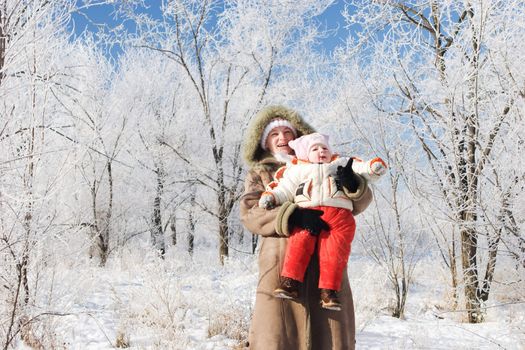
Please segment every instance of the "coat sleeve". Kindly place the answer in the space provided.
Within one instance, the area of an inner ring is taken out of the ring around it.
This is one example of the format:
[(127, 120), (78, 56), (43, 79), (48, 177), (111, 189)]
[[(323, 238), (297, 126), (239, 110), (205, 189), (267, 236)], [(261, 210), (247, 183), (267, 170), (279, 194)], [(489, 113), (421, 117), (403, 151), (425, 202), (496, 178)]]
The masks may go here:
[(357, 175), (359, 184), (358, 188), (355, 192), (351, 192), (345, 187), (342, 188), (346, 196), (351, 200), (353, 204), (353, 208), (352, 212), (354, 216), (359, 214), (365, 210), (369, 206), (372, 201), (373, 197), (372, 191), (368, 185), (367, 179), (360, 175)]
[(296, 205), (292, 203), (287, 202), (280, 206), (270, 210), (263, 209), (258, 206), (258, 202), (265, 189), (264, 183), (260, 175), (251, 169), (246, 176), (244, 192), (240, 199), (240, 218), (242, 223), (250, 232), (264, 236), (289, 236), (288, 222), (288, 218), (295, 209)]
[(354, 160), (352, 166), (352, 170), (356, 173), (362, 176), (366, 179), (369, 180), (369, 162), (366, 162), (358, 158), (354, 158)]
[(372, 202), (373, 196), (372, 191), (369, 186), (365, 186), (363, 191), (361, 195), (358, 199), (353, 200), (353, 208), (352, 212), (354, 216), (359, 214), (365, 210), (370, 204)]

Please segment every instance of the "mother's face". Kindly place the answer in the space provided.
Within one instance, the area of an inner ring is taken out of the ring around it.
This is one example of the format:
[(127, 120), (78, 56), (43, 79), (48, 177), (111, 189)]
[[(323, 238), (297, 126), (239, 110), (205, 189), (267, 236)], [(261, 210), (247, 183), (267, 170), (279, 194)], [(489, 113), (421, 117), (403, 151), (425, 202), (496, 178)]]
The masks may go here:
[(281, 153), (289, 154), (293, 154), (293, 150), (288, 146), (288, 142), (295, 138), (294, 134), (291, 129), (285, 126), (277, 126), (270, 131), (266, 140), (266, 144), (267, 148), (272, 154)]

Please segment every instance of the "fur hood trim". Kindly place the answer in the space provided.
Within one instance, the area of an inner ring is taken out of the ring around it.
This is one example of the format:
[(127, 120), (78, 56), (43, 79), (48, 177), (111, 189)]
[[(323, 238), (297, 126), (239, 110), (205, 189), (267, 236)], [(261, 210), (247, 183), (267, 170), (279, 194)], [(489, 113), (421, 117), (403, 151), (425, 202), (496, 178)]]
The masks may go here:
[(243, 157), (245, 161), (250, 167), (254, 167), (258, 163), (265, 158), (272, 157), (271, 153), (262, 149), (260, 145), (260, 140), (267, 124), (273, 119), (278, 117), (287, 120), (294, 126), (298, 133), (297, 137), (315, 132), (315, 130), (307, 123), (303, 119), (297, 112), (286, 107), (277, 105), (278, 106), (269, 106), (262, 109), (254, 118), (248, 127), (243, 149)]

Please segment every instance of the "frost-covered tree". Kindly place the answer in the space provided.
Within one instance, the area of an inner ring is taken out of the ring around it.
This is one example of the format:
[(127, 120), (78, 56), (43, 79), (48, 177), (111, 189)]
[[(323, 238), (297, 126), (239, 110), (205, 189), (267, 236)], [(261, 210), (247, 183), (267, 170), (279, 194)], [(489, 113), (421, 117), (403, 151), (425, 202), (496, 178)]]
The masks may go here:
[[(120, 67), (118, 78), (112, 84), (111, 98), (119, 114), (127, 119), (128, 124), (125, 151), (121, 158), (132, 167), (124, 180), (126, 188), (134, 188), (133, 192), (123, 190), (122, 194), (127, 202), (126, 215), (138, 231), (143, 231), (141, 227), (150, 232), (151, 242), (162, 255), (165, 250), (165, 237), (168, 227), (176, 227), (174, 212), (189, 196), (191, 179), (184, 161), (173, 152), (172, 147), (181, 147), (186, 143), (187, 133), (191, 130), (183, 118), (189, 98), (180, 79), (181, 71), (168, 58), (153, 51), (129, 48), (124, 54), (119, 63)], [(138, 223), (133, 217), (141, 219)]]
[(82, 85), (84, 55), (91, 52), (87, 47), (71, 40), (67, 27), (71, 14), (82, 4), (70, 1), (39, 1), (0, 1), (0, 95), (2, 99), (0, 106), (0, 236), (0, 278), (2, 285), (0, 292), (0, 330), (3, 348), (7, 349), (20, 336), (33, 347), (45, 347), (36, 340), (31, 340), (31, 325), (44, 313), (40, 298), (42, 290), (37, 287), (44, 277), (43, 266), (51, 262), (55, 250), (64, 236), (64, 227), (71, 225), (71, 212), (65, 209), (72, 203), (74, 187), (70, 187), (69, 176), (73, 172), (76, 144), (69, 135), (74, 128), (69, 111), (61, 101), (65, 96), (78, 95)]
[[(483, 305), (488, 299), (497, 259), (501, 243), (507, 241), (514, 247), (519, 246), (523, 240), (516, 218), (519, 190), (523, 185), (523, 167), (508, 164), (520, 164), (518, 157), (523, 133), (513, 125), (522, 125), (523, 87), (524, 75), (518, 63), (525, 53), (520, 42), (524, 29), (511, 23), (524, 23), (525, 7), (522, 2), (478, 1), (385, 1), (363, 4), (355, 3), (356, 13), (347, 16), (349, 26), (357, 31), (357, 36), (347, 42), (346, 55), (353, 55), (358, 50), (375, 83), (369, 85), (370, 95), (377, 111), (383, 116), (397, 122), (398, 128), (394, 132), (409, 130), (426, 156), (426, 162), (419, 166), (420, 175), (419, 194), (442, 226), (450, 228), (443, 251), (448, 253), (448, 263), (455, 266), (456, 257), (461, 257), (463, 284), (468, 321), (474, 323), (483, 321)], [(512, 248), (514, 253), (520, 257), (519, 249)]]
[(219, 253), (221, 260), (228, 255), (229, 237), (229, 217), (241, 190), (242, 161), (240, 155), (243, 131), (252, 116), (264, 104), (275, 76), (285, 74), (291, 62), (287, 60), (295, 49), (312, 43), (316, 31), (307, 21), (323, 11), (329, 2), (308, 1), (297, 3), (280, 3), (270, 4), (265, 1), (209, 1), (180, 0), (162, 2), (159, 16), (137, 14), (135, 4), (130, 2), (121, 8), (121, 14), (136, 24), (136, 30), (127, 37), (126, 44), (154, 52), (167, 58), (176, 69), (169, 69), (178, 76), (172, 89), (177, 98), (184, 106), (179, 108), (179, 126), (188, 130), (184, 144), (178, 140), (162, 139), (162, 144), (170, 149), (190, 171), (192, 177), (202, 188), (197, 194), (201, 210), (216, 218), (218, 223)]
[(399, 132), (399, 124), (383, 117), (381, 112), (377, 111), (373, 102), (375, 97), (369, 86), (381, 81), (371, 71), (381, 72), (378, 66), (365, 73), (359, 65), (358, 56), (347, 57), (337, 50), (335, 57), (338, 63), (335, 76), (331, 81), (339, 90), (335, 95), (333, 112), (328, 115), (328, 129), (333, 138), (336, 151), (350, 157), (357, 157), (364, 160), (380, 157), (387, 163), (389, 170), (382, 178), (370, 185), (374, 195), (374, 199), (370, 207), (359, 217), (356, 232), (355, 244), (384, 269), (392, 292), (384, 295), (392, 297), (384, 298), (393, 317), (403, 318), (415, 267), (428, 250), (428, 243), (425, 239), (425, 230), (420, 223), (421, 213), (417, 206), (417, 201), (409, 192), (413, 179), (419, 175), (412, 170), (419, 159), (417, 145), (406, 133)]
[[(74, 175), (78, 193), (78, 209), (75, 223), (81, 227), (87, 234), (91, 241), (89, 252), (91, 257), (96, 257), (104, 266), (110, 252), (110, 241), (115, 225), (115, 192), (116, 183), (121, 180), (115, 174), (115, 167), (120, 166), (127, 168), (132, 167), (118, 159), (123, 147), (127, 122), (126, 116), (121, 114), (110, 93), (110, 83), (113, 76), (113, 68), (107, 59), (101, 52), (96, 51), (91, 54), (86, 53), (84, 60), (84, 66), (81, 74), (82, 84), (78, 87), (79, 93), (75, 95), (66, 94), (59, 100), (67, 110), (74, 127), (74, 131), (68, 134), (72, 141), (78, 145), (75, 155), (75, 170)], [(91, 42), (90, 49), (96, 50)]]

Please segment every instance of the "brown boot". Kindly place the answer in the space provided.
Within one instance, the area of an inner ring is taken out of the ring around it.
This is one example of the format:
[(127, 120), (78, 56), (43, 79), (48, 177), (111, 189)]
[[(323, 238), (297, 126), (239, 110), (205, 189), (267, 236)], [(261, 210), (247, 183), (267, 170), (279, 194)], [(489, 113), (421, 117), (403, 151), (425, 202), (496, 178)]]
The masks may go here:
[(280, 284), (278, 288), (275, 289), (273, 293), (275, 297), (279, 298), (290, 299), (297, 299), (299, 296), (299, 289), (301, 285), (301, 282), (287, 277), (283, 277)]
[(341, 304), (337, 294), (337, 291), (329, 289), (320, 289), (320, 301), (321, 307), (327, 309), (336, 311), (340, 311), (341, 309)]

